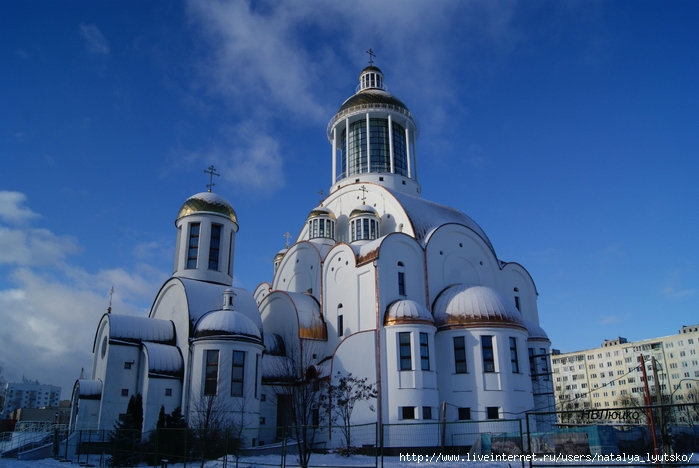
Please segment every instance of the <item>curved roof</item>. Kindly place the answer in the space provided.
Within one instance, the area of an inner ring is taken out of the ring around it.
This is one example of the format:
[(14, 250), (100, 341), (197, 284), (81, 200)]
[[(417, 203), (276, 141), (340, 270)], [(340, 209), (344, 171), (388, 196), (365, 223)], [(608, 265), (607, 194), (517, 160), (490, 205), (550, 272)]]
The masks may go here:
[(384, 318), (384, 326), (411, 323), (411, 324), (420, 323), (434, 325), (434, 320), (430, 312), (423, 306), (415, 301), (414, 300), (398, 300), (391, 303), (387, 308)]
[(213, 338), (233, 338), (238, 337), (252, 339), (259, 341), (262, 339), (260, 331), (253, 321), (241, 313), (231, 309), (225, 309), (208, 313), (202, 317), (196, 327), (194, 338), (204, 338), (208, 337)]
[(549, 338), (543, 328), (538, 324), (532, 321), (524, 320), (524, 324), (529, 334), (528, 340), (546, 341), (550, 342)]
[(310, 219), (319, 217), (324, 216), (334, 220), (336, 220), (335, 214), (328, 208), (321, 205), (313, 209), (308, 215), (307, 219)]
[(367, 215), (372, 216), (378, 219), (380, 218), (379, 214), (378, 214), (377, 210), (370, 206), (371, 205), (361, 204), (351, 212), (348, 218), (350, 220), (360, 216)]
[(440, 293), (435, 302), (433, 310), (436, 323), (440, 328), (463, 327), (477, 327), (500, 326), (525, 329), (523, 318), (513, 303), (498, 292), (489, 287), (458, 284), (447, 288)]
[(114, 314), (107, 314), (106, 316), (109, 322), (109, 338), (119, 340), (140, 342), (145, 341), (164, 343), (172, 343), (175, 339), (175, 330), (174, 325), (171, 321), (151, 318), (124, 315)]
[(379, 73), (379, 74), (383, 75), (383, 72), (377, 67), (373, 65), (370, 65), (366, 67), (361, 71), (359, 76), (361, 77), (364, 73), (371, 72)]
[(265, 333), (263, 338), (264, 338), (265, 354), (276, 356), (286, 356), (285, 344), (282, 338), (278, 334), (272, 333)]
[(237, 224), (237, 216), (231, 204), (223, 197), (217, 194), (210, 192), (203, 192), (194, 195), (187, 199), (179, 211), (176, 220), (186, 216), (198, 213), (206, 213), (218, 215), (225, 217), (229, 219)]
[(77, 382), (78, 396), (79, 398), (88, 399), (100, 399), (101, 397), (103, 385), (101, 380), (95, 380), (79, 379)]
[(373, 104), (385, 104), (397, 107), (406, 111), (409, 113), (409, 110), (405, 104), (396, 97), (386, 91), (375, 88), (367, 88), (355, 94), (346, 100), (336, 112), (339, 113), (357, 106), (368, 105), (369, 108)]
[(174, 346), (150, 342), (144, 342), (143, 344), (148, 360), (148, 369), (149, 375), (183, 376), (183, 359), (178, 347)]
[(417, 197), (388, 189), (385, 189), (400, 203), (407, 215), (413, 228), (415, 238), (422, 242), (426, 242), (429, 235), (434, 229), (440, 226), (451, 223), (464, 225), (476, 233), (487, 245), (495, 255), (494, 249), (488, 237), (479, 225), (467, 215), (456, 209)]

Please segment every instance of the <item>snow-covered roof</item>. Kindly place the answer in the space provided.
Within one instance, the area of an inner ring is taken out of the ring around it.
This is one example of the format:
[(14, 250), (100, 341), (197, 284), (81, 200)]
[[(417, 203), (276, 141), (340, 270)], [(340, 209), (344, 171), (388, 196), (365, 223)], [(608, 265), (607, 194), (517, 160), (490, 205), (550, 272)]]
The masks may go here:
[(226, 289), (232, 289), (235, 294), (235, 307), (236, 311), (240, 312), (250, 319), (258, 328), (262, 333), (262, 324), (259, 310), (252, 294), (245, 289), (184, 278), (177, 278), (184, 286), (188, 302), (190, 316), (190, 320), (193, 326), (205, 313), (221, 309), (221, 297)]
[(232, 206), (225, 198), (218, 194), (210, 192), (201, 192), (190, 197), (183, 205), (177, 215), (177, 219), (190, 215), (198, 213), (209, 213), (225, 217), (237, 223), (237, 216)]
[(431, 231), (440, 226), (451, 223), (460, 224), (469, 228), (479, 235), (492, 251), (494, 252), (493, 246), (485, 233), (475, 221), (465, 214), (453, 208), (410, 195), (393, 190), (387, 189), (397, 200), (401, 205), (405, 211), (409, 219), (416, 237), (420, 242), (424, 243)]
[(203, 316), (197, 324), (194, 336), (197, 338), (214, 337), (219, 338), (236, 338), (253, 339), (261, 342), (261, 334), (259, 328), (245, 315), (235, 310), (229, 309), (210, 312)]
[(528, 320), (524, 320), (524, 324), (529, 334), (528, 340), (546, 341), (550, 341), (548, 336), (542, 327), (538, 324), (532, 321)]
[(384, 320), (384, 325), (390, 325), (410, 323), (419, 323), (434, 324), (434, 320), (430, 312), (423, 306), (415, 301), (405, 299), (407, 300), (397, 300), (388, 305)]
[(150, 342), (144, 342), (143, 346), (148, 359), (148, 369), (149, 375), (156, 375), (183, 376), (183, 359), (178, 347), (174, 346)]
[(102, 381), (98, 380), (79, 379), (77, 383), (78, 390), (78, 394), (79, 398), (88, 399), (97, 399), (101, 398), (102, 388)]
[(506, 326), (525, 329), (522, 315), (512, 302), (495, 290), (489, 287), (458, 284), (449, 287), (440, 293), (433, 308), (434, 317), (437, 325), (441, 328), (460, 327)]
[(109, 321), (109, 338), (112, 339), (128, 341), (147, 341), (163, 343), (169, 343), (174, 342), (175, 336), (175, 331), (174, 324), (168, 320), (155, 319), (144, 317), (114, 314), (108, 314), (107, 317)]

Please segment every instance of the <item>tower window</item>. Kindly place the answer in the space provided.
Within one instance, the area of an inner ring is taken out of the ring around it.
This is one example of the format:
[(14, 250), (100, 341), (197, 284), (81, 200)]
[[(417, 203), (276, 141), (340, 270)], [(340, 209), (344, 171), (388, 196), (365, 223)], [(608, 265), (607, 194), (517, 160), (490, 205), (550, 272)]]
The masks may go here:
[(337, 335), (338, 337), (342, 337), (344, 332), (343, 319), (343, 315), (338, 315), (337, 318)]
[(513, 373), (519, 373), (519, 368), (517, 352), (517, 345), (516, 338), (510, 336), (509, 340), (510, 348), (510, 354), (512, 370)]
[(399, 332), (399, 345), (400, 367), (400, 371), (407, 370), (412, 370), (411, 345), (410, 332)]
[(487, 373), (495, 372), (495, 363), (493, 343), (493, 336), (485, 335), (481, 337), (481, 342), (483, 365), (483, 371)]
[(188, 245), (187, 268), (192, 269), (196, 268), (197, 264), (198, 249), (199, 241), (200, 223), (191, 223), (190, 228)]
[(466, 373), (467, 371), (466, 351), (465, 342), (465, 337), (461, 336), (459, 337), (454, 337), (453, 340), (454, 351), (455, 367), (455, 373)]
[(521, 311), (520, 304), (520, 300), (519, 296), (514, 296), (516, 309)]
[(243, 395), (245, 352), (241, 351), (233, 351), (232, 362), (231, 391), (231, 396), (243, 397)]
[(222, 226), (217, 224), (212, 224), (211, 229), (211, 235), (209, 253), (209, 262), (208, 269), (218, 271), (219, 267), (219, 260), (220, 242)]
[(421, 367), (422, 371), (430, 371), (429, 352), (428, 334), (426, 333), (420, 333), (420, 345)]
[(218, 371), (218, 366), (219, 350), (206, 350), (206, 365), (205, 374), (204, 395), (216, 395), (217, 391)]

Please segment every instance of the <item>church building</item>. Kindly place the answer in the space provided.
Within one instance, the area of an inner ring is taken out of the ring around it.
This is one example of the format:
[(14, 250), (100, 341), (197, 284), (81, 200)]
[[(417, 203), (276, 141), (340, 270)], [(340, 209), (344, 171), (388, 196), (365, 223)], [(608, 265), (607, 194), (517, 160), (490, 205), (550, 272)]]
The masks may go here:
[(203, 399), (216, 397), (240, 426), (256, 432), (245, 444), (256, 445), (275, 442), (275, 427), (291, 423), (280, 408), (288, 393), (284, 388), (299, 378), (324, 381), (350, 374), (376, 384), (377, 400), (358, 404), (351, 423), (406, 424), (439, 420), (445, 408), (447, 422), (466, 420), (523, 419), (526, 411), (554, 408), (549, 371), (550, 340), (539, 324), (536, 287), (529, 273), (520, 264), (499, 259), (485, 232), (466, 213), (423, 199), (418, 178), (418, 121), (401, 100), (387, 92), (382, 71), (371, 63), (360, 73), (357, 91), (342, 104), (327, 126), (331, 175), (329, 194), (318, 207), (310, 207), (296, 240), (274, 257), (274, 277), (251, 292), (233, 286), (235, 241), (240, 222), (231, 204), (217, 193), (197, 193), (184, 202), (177, 216), (174, 271), (155, 297), (148, 318), (105, 313), (96, 330), (90, 379), (78, 380), (73, 388), (73, 429), (111, 429), (126, 409), (130, 395), (142, 394), (144, 409), (144, 431), (154, 429), (162, 405), (168, 414), (179, 407), (191, 426), (195, 425)]

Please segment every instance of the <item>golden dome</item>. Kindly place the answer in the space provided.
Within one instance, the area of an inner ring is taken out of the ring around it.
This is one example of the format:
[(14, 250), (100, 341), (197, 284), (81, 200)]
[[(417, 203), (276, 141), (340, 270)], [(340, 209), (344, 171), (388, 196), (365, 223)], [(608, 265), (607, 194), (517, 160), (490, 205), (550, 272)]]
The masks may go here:
[(307, 219), (312, 219), (320, 217), (327, 217), (333, 220), (336, 220), (336, 217), (332, 211), (326, 207), (318, 206), (312, 210), (309, 214)]
[(367, 216), (367, 215), (375, 217), (376, 219), (380, 219), (380, 217), (375, 209), (369, 205), (363, 204), (353, 210), (347, 219), (351, 220), (360, 216)]
[(237, 216), (232, 206), (226, 199), (219, 195), (209, 192), (203, 192), (192, 196), (184, 203), (179, 212), (176, 219), (199, 213), (208, 213), (222, 216), (227, 218), (237, 224)]

